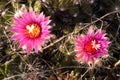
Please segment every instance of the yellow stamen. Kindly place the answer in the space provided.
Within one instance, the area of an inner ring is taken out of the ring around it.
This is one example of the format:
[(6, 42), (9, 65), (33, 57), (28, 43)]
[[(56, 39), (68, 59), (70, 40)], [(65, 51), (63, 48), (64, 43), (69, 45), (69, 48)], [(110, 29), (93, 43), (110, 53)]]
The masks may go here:
[(40, 35), (41, 31), (40, 26), (37, 24), (34, 23), (26, 26), (26, 31), (27, 35), (31, 38), (36, 38)]

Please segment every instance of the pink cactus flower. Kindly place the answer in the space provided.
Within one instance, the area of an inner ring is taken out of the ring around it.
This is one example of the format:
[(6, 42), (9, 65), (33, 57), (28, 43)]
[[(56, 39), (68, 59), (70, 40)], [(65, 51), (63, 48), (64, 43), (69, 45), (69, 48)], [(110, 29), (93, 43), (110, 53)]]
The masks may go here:
[(106, 35), (106, 33), (100, 29), (99, 29), (95, 32), (94, 33), (95, 29), (91, 26), (88, 31), (86, 35), (79, 35), (76, 40), (76, 52), (77, 50), (76, 56), (76, 60), (80, 61), (80, 60), (87, 63), (91, 62), (93, 66), (95, 62), (95, 60), (96, 60), (101, 56), (107, 53), (108, 53), (108, 49), (107, 51), (108, 45), (111, 43), (109, 42), (107, 37), (105, 37)]
[(48, 30), (52, 27), (48, 24), (52, 21), (48, 18), (50, 17), (44, 17), (46, 16), (42, 13), (39, 14), (34, 12), (32, 7), (30, 7), (28, 13), (27, 10), (24, 10), (22, 14), (23, 15), (19, 17), (15, 17), (13, 18), (14, 22), (13, 27), (12, 25), (11, 31), (13, 34), (14, 35), (10, 38), (12, 39), (19, 44), (19, 48), (24, 48), (28, 54), (31, 50), (33, 50), (34, 49), (37, 54), (40, 49), (40, 51), (42, 50), (42, 46), (44, 46), (45, 39), (46, 40), (50, 39), (50, 30)]

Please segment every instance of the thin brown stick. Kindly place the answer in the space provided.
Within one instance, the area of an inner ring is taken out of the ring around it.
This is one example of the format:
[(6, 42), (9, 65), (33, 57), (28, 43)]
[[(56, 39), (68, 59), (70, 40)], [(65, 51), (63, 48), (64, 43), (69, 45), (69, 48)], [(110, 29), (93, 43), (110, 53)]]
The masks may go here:
[(93, 21), (87, 25), (83, 27), (85, 28), (97, 22), (102, 20), (104, 18), (112, 14), (119, 13), (120, 11), (119, 9), (118, 11), (114, 11), (106, 14), (103, 16), (99, 18), (96, 19), (98, 20)]
[(86, 70), (86, 72), (82, 75), (81, 76), (78, 80), (84, 80), (82, 79), (90, 70), (90, 68)]
[(71, 33), (67, 35), (65, 35), (63, 36), (58, 39), (54, 42), (43, 48), (43, 50), (44, 50), (54, 45), (64, 39), (71, 34)]

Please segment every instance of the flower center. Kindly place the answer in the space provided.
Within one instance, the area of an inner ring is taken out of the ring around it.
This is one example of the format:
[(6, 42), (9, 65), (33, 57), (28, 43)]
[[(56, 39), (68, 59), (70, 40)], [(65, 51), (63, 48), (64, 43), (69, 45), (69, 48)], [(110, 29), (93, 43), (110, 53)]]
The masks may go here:
[(84, 47), (85, 52), (89, 52), (93, 54), (100, 48), (100, 44), (97, 44), (99, 43), (95, 40), (91, 40), (87, 42)]
[(41, 31), (41, 29), (39, 25), (34, 23), (32, 24), (30, 24), (26, 26), (26, 31), (27, 35), (31, 38), (36, 38), (40, 35)]

